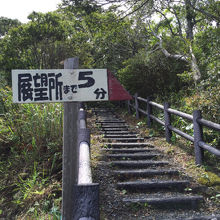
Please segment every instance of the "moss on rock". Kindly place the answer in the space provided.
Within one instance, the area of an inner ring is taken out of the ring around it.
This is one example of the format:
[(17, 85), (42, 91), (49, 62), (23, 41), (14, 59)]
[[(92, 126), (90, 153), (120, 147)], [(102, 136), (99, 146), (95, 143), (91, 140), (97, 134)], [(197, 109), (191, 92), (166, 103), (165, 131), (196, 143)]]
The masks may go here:
[(211, 172), (206, 172), (202, 174), (201, 177), (198, 178), (198, 182), (203, 185), (210, 186), (220, 185), (220, 177), (215, 174)]

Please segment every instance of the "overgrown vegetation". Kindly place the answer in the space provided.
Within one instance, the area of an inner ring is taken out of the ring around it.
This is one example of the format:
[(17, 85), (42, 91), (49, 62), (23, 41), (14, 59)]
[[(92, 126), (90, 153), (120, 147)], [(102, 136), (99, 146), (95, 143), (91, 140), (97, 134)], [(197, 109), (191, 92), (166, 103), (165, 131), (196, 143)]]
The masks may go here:
[(59, 219), (60, 213), (61, 189), (62, 151), (62, 105), (58, 104), (40, 104), (18, 105), (12, 103), (12, 95), (10, 87), (6, 87), (5, 89), (1, 89), (1, 99), (4, 104), (4, 115), (0, 117), (1, 122), (0, 137), (1, 145), (0, 149), (1, 155), (0, 170), (1, 176), (0, 185), (1, 199), (0, 206), (1, 216), (5, 218), (12, 218), (24, 215), (26, 219), (30, 216), (41, 219), (40, 217), (46, 214), (49, 216), (58, 216), (54, 219)]
[[(18, 105), (12, 103), (11, 80), (11, 69), (50, 69), (63, 68), (62, 62), (65, 58), (79, 56), (81, 68), (107, 68), (116, 74), (123, 84), (133, 95), (136, 91), (142, 97), (152, 96), (159, 103), (166, 101), (170, 102), (171, 107), (191, 114), (194, 109), (200, 109), (204, 118), (220, 124), (220, 111), (219, 36), (220, 32), (219, 25), (220, 20), (219, 2), (215, 0), (204, 1), (180, 0), (177, 5), (174, 0), (112, 1), (106, 0), (100, 1), (62, 0), (60, 7), (57, 11), (44, 14), (36, 12), (30, 13), (28, 24), (22, 24), (18, 21), (7, 18), (0, 18), (0, 141), (1, 162), (0, 166), (1, 178), (0, 182), (1, 201), (0, 216), (7, 218), (13, 218), (24, 215), (30, 216), (30, 218), (58, 218), (60, 212), (61, 174), (62, 124), (62, 104), (30, 104)], [(218, 148), (220, 144), (219, 132), (206, 130), (204, 134), (205, 140)], [(192, 125), (181, 119), (173, 118), (174, 125), (192, 134)], [(154, 136), (157, 132), (152, 129), (148, 131), (148, 136)], [(179, 137), (173, 135), (173, 142), (177, 141)], [(158, 117), (162, 118), (162, 114), (158, 111)]]

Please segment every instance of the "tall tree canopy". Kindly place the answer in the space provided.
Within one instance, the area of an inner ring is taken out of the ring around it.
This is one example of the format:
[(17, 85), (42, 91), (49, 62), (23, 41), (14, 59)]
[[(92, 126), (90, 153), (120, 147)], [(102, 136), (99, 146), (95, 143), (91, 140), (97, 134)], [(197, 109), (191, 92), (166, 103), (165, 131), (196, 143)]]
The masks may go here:
[[(218, 72), (219, 46), (219, 17), (220, 13), (219, 2), (214, 0), (137, 0), (104, 0), (100, 1), (86, 0), (63, 0), (58, 11), (44, 14), (34, 12), (28, 16), (30, 21), (26, 24), (14, 23), (8, 26), (7, 31), (2, 31), (3, 35), (0, 41), (0, 63), (2, 71), (9, 73), (12, 68), (58, 68), (60, 62), (67, 57), (74, 56), (80, 57), (82, 67), (94, 67), (101, 68), (106, 67), (118, 73), (124, 84), (131, 86), (130, 79), (140, 79), (140, 84), (133, 84), (131, 89), (138, 89), (142, 86), (149, 89), (149, 93), (154, 93), (157, 89), (156, 83), (160, 82), (160, 88), (169, 89), (180, 89), (182, 85), (180, 81), (197, 84), (201, 80), (205, 79)], [(158, 79), (154, 86), (150, 85), (152, 78)]]
[[(138, 17), (146, 24), (145, 28), (147, 33), (149, 33), (157, 39), (156, 45), (161, 49), (165, 56), (175, 59), (179, 59), (184, 61), (190, 64), (193, 75), (194, 81), (196, 82), (202, 78), (202, 74), (199, 66), (198, 59), (195, 54), (197, 45), (196, 46), (194, 42), (196, 34), (207, 29), (210, 31), (210, 27), (218, 27), (220, 16), (220, 5), (218, 1), (212, 0), (208, 1), (202, 0), (181, 0), (177, 1), (173, 0), (165, 0), (167, 1), (158, 0), (154, 1), (150, 0), (146, 0), (142, 1), (124, 1), (131, 5), (130, 12), (126, 12), (123, 17), (130, 16), (134, 18)], [(169, 37), (173, 38), (179, 41), (180, 47), (176, 47), (174, 52), (167, 49), (168, 46), (163, 42)], [(155, 22), (154, 20), (159, 18), (159, 22)]]
[(0, 38), (7, 34), (10, 29), (14, 27), (18, 27), (17, 26), (21, 25), (21, 21), (20, 23), (17, 19), (12, 19), (4, 17), (0, 17)]

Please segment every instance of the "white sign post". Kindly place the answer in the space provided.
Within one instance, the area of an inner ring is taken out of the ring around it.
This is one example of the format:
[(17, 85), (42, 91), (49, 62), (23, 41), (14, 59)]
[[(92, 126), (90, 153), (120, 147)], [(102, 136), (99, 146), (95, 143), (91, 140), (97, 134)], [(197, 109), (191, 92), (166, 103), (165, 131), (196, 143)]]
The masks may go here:
[(71, 102), (94, 101), (104, 101), (108, 100), (108, 86), (107, 69), (52, 69), (50, 70), (12, 70), (13, 103), (28, 103), (63, 102)]
[(62, 210), (62, 218), (65, 220), (72, 219), (73, 213), (73, 204), (74, 194), (73, 185), (77, 183), (77, 169), (78, 159), (76, 155), (78, 154), (77, 145), (77, 123), (79, 103), (89, 101), (126, 100), (132, 98), (112, 74), (105, 69), (78, 69), (78, 65), (79, 61), (78, 58), (69, 58), (64, 61), (64, 69), (36, 70), (12, 70), (12, 79), (13, 101), (15, 103), (39, 103), (60, 102), (64, 102), (63, 147), (63, 161)]
[(77, 182), (77, 167), (78, 159), (76, 155), (78, 154), (77, 147), (77, 123), (79, 102), (90, 101), (105, 101), (109, 99), (108, 88), (108, 77), (106, 69), (78, 69), (78, 58), (69, 58), (64, 61), (64, 69), (36, 70), (12, 70), (12, 78), (13, 100), (14, 103), (39, 103), (60, 102), (64, 102), (63, 141), (63, 152), (62, 197), (62, 215), (63, 219), (72, 219), (73, 204), (74, 192), (73, 187)]
[[(72, 219), (73, 213), (73, 204), (75, 195), (74, 190), (74, 186), (77, 182), (77, 177), (78, 159), (77, 154), (78, 156), (78, 149), (77, 144), (78, 140), (78, 131), (77, 127), (79, 104), (78, 102), (64, 102), (63, 130), (63, 149), (62, 172), (62, 219), (66, 220), (68, 219)], [(79, 66), (79, 57), (69, 58), (64, 61), (64, 69), (77, 69)]]

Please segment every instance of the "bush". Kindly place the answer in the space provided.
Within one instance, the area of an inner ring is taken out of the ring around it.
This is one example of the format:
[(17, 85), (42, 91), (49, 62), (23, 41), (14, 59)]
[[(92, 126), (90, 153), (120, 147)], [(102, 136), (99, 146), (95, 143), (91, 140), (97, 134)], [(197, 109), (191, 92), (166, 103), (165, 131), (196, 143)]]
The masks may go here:
[(145, 51), (139, 51), (139, 53), (125, 62), (124, 63), (125, 67), (118, 72), (119, 78), (126, 88), (133, 94), (137, 91), (140, 96), (145, 97), (153, 95), (162, 94), (172, 91), (178, 91), (183, 84), (178, 77), (177, 74), (185, 71), (186, 69), (186, 65), (180, 61), (176, 61), (168, 59), (164, 56), (162, 52), (158, 51), (151, 55), (147, 55)]

